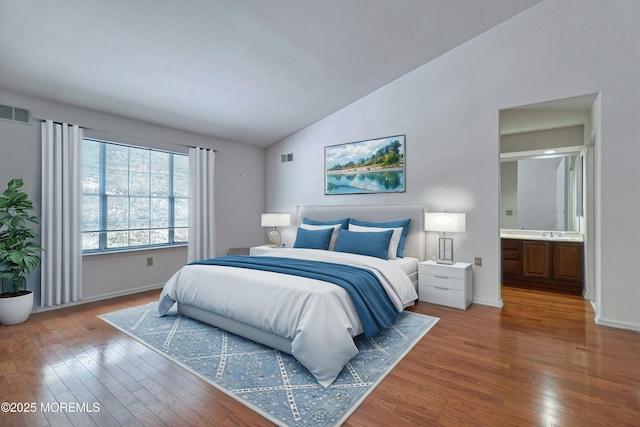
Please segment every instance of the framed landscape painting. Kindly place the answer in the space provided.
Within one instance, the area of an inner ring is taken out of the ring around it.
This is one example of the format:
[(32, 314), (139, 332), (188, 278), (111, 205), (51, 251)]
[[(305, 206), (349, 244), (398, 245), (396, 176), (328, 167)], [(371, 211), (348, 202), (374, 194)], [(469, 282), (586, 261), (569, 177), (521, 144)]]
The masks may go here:
[(348, 143), (325, 147), (325, 195), (350, 194), (361, 194), (405, 192), (405, 135), (398, 135), (382, 138)]

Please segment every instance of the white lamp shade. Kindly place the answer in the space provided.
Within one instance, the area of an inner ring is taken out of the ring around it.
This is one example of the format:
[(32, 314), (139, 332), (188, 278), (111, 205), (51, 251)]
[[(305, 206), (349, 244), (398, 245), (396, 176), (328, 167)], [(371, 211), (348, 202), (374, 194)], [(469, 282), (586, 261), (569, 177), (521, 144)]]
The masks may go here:
[(448, 232), (461, 232), (465, 231), (465, 220), (466, 216), (465, 213), (448, 213), (450, 212), (432, 213), (425, 213), (425, 231)]
[(261, 227), (272, 227), (285, 226), (289, 226), (291, 221), (291, 215), (288, 213), (262, 213), (261, 216)]

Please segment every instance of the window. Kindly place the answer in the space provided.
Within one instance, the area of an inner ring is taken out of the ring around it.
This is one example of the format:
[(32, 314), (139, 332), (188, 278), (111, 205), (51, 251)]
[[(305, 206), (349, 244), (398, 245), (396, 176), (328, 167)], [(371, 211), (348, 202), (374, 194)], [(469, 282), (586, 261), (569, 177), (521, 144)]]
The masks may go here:
[(82, 174), (83, 207), (82, 226), (83, 252), (91, 252), (168, 245), (188, 242), (188, 198), (189, 164), (187, 155), (134, 147), (86, 138), (83, 139)]

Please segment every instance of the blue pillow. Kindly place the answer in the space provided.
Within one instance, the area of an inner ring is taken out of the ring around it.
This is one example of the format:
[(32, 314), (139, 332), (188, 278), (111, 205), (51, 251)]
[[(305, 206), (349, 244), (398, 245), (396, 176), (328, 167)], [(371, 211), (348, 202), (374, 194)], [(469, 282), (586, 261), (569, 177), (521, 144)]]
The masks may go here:
[(339, 232), (335, 250), (337, 252), (345, 252), (376, 257), (383, 259), (388, 259), (388, 248), (394, 230), (378, 232), (356, 232), (340, 229)]
[(408, 233), (409, 225), (411, 221), (411, 217), (405, 220), (392, 221), (384, 222), (372, 222), (362, 221), (352, 218), (351, 217), (350, 222), (355, 225), (368, 227), (391, 228), (396, 228), (401, 227), (403, 228), (401, 236), (396, 255), (397, 257), (402, 258), (406, 237)]
[(305, 229), (298, 227), (296, 239), (293, 247), (298, 248), (317, 249), (328, 250), (331, 238), (333, 232), (333, 228), (330, 228), (318, 230), (311, 230)]
[(348, 229), (348, 225), (350, 220), (349, 218), (345, 218), (336, 220), (324, 221), (319, 221), (304, 217), (302, 222), (306, 224), (313, 225), (330, 225), (341, 224), (341, 228), (346, 229)]

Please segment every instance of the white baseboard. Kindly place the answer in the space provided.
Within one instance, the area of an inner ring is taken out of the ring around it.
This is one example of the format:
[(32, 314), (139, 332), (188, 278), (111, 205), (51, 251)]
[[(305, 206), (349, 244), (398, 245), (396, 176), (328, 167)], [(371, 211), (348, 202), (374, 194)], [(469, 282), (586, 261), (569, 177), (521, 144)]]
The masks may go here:
[(133, 294), (155, 289), (159, 289), (163, 287), (164, 283), (160, 284), (153, 284), (137, 288), (118, 291), (108, 293), (90, 297), (77, 301), (55, 306), (37, 306), (32, 309), (32, 314), (50, 311), (79, 305), (113, 298)]
[(502, 300), (497, 301), (474, 298), (473, 297), (472, 303), (477, 304), (489, 306), (498, 308), (502, 308), (503, 304)]
[(600, 317), (596, 316), (595, 323), (600, 326), (604, 326), (634, 331), (636, 332), (640, 332), (640, 324), (616, 321), (617, 320), (604, 319)]

